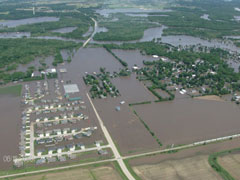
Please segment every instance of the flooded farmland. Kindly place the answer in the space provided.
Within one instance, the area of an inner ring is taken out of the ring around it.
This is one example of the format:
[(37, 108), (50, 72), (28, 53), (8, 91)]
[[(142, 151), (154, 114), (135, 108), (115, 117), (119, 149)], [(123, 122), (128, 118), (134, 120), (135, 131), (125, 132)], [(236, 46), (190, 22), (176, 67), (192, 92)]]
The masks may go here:
[(53, 56), (49, 56), (47, 57), (41, 57), (43, 58), (39, 57), (35, 58), (35, 60), (30, 62), (31, 63), (25, 64), (19, 64), (17, 69), (16, 71), (26, 72), (27, 71), (29, 67), (34, 67), (36, 72), (38, 71), (38, 67), (39, 68), (42, 66), (40, 62), (41, 61), (43, 61), (43, 63), (46, 63), (46, 68), (48, 68), (52, 67), (52, 63), (54, 59), (54, 57)]
[(172, 10), (166, 9), (162, 10), (158, 9), (148, 9), (132, 8), (121, 8), (117, 9), (100, 9), (95, 12), (105, 17), (109, 17), (110, 14), (119, 13), (129, 14), (130, 12), (130, 14), (139, 13), (139, 14), (158, 12), (169, 12)]
[(77, 76), (81, 75), (81, 76), (85, 74), (85, 72), (91, 72), (89, 73), (95, 72), (99, 72), (100, 67), (105, 67), (107, 71), (111, 72), (118, 71), (122, 66), (116, 59), (103, 48), (84, 48), (86, 49), (81, 49), (74, 55), (72, 63), (66, 65), (66, 67), (72, 71), (72, 72), (76, 72), (72, 74), (74, 76), (79, 75)]
[(240, 48), (236, 47), (233, 43), (229, 42), (230, 43), (225, 43), (221, 41), (215, 40), (207, 41), (209, 40), (204, 40), (200, 38), (190, 36), (182, 35), (176, 36), (172, 35), (174, 36), (162, 36), (161, 38), (161, 42), (173, 45), (174, 46), (182, 46), (197, 45), (199, 44), (203, 46), (210, 47), (226, 49), (231, 51), (235, 51), (239, 52)]
[(31, 24), (37, 23), (48, 22), (52, 22), (57, 21), (60, 19), (56, 17), (36, 17), (34, 18), (21, 19), (17, 20), (9, 20), (0, 22), (0, 27), (3, 26), (1, 27), (6, 27), (10, 28), (15, 27), (22, 25)]
[(98, 99), (93, 101), (99, 113), (100, 117), (101, 117), (120, 150), (124, 155), (128, 154), (132, 154), (136, 153), (149, 151), (154, 150), (159, 148), (159, 146), (155, 140), (146, 129), (144, 126), (134, 114), (127, 104), (121, 105), (121, 110), (116, 112), (115, 107), (120, 105), (120, 101), (124, 100), (124, 96), (112, 99)]
[(137, 65), (139, 67), (143, 67), (143, 63), (144, 59), (146, 61), (153, 61), (158, 59), (151, 57), (153, 56), (142, 55), (139, 50), (112, 50), (117, 56), (127, 62), (129, 67), (131, 68), (132, 67), (135, 65)]
[(119, 90), (122, 97), (127, 103), (135, 103), (147, 101), (153, 101), (157, 99), (151, 94), (151, 93), (141, 82), (136, 79), (136, 75), (134, 74), (133, 74), (129, 77), (120, 77), (112, 80), (113, 83)]
[(64, 27), (66, 28), (55, 29), (57, 30), (52, 30), (52, 32), (60, 33), (65, 34), (63, 33), (68, 33), (72, 32), (78, 28), (76, 27)]
[(31, 35), (31, 33), (29, 32), (8, 32), (4, 33), (0, 33), (0, 38), (15, 38), (30, 37)]
[(21, 98), (10, 95), (0, 95), (0, 109), (1, 117), (0, 144), (1, 149), (0, 156), (0, 168), (3, 169), (11, 168), (13, 164), (12, 160), (13, 156), (17, 156), (19, 153), (18, 145), (20, 138), (19, 134), (21, 129), (21, 109), (20, 111), (21, 101), (20, 103)]
[[(129, 108), (127, 103), (131, 103), (139, 101), (150, 100), (154, 99), (150, 92), (137, 80), (133, 74), (132, 77), (128, 78), (110, 79), (119, 89), (122, 95), (117, 98), (97, 99), (94, 100), (94, 103), (102, 119), (108, 128), (111, 134), (116, 141), (116, 143), (124, 154), (155, 149), (159, 147), (157, 143)], [(64, 65), (68, 69), (68, 73), (64, 74), (64, 80), (73, 79), (71, 80), (77, 82), (80, 84), (79, 88), (81, 92), (88, 92), (88, 89), (84, 83), (82, 79), (83, 75), (87, 72), (89, 73), (98, 72), (100, 67), (105, 67), (108, 72), (118, 71), (123, 66), (110, 54), (106, 50), (102, 48), (87, 48), (85, 49), (81, 49), (77, 52), (73, 58), (72, 63)], [(117, 112), (114, 107), (124, 100), (125, 100), (127, 104), (121, 105), (121, 111)], [(139, 90), (136, 94), (136, 87)]]
[(140, 42), (151, 41), (156, 38), (161, 38), (163, 33), (163, 30), (166, 29), (166, 26), (160, 26), (162, 27), (150, 28), (144, 31), (144, 35), (143, 36), (140, 40)]
[[(134, 151), (143, 151), (157, 148), (158, 146), (156, 142), (147, 131), (141, 123), (133, 114), (127, 104), (146, 101), (152, 101), (153, 104), (133, 106), (133, 107), (139, 115), (147, 124), (164, 145), (179, 144), (183, 144), (229, 135), (237, 133), (240, 126), (240, 122), (238, 118), (240, 114), (240, 110), (238, 106), (229, 102), (219, 102), (193, 99), (184, 97), (178, 93), (175, 101), (171, 102), (154, 103), (155, 97), (145, 88), (144, 84), (136, 80), (134, 73), (131, 77), (117, 78), (111, 79), (112, 82), (120, 92), (121, 96), (116, 98), (98, 99), (93, 101), (101, 117), (119, 146), (124, 153), (128, 153)], [(99, 67), (106, 67), (106, 70), (111, 72), (119, 70), (122, 66), (107, 52), (102, 48), (88, 48), (81, 49), (74, 55), (72, 64), (66, 64), (68, 71), (71, 71), (67, 79), (79, 79), (82, 81), (82, 77), (87, 71), (88, 73), (99, 72)], [(114, 50), (117, 56), (127, 61), (130, 66), (136, 64), (141, 67), (143, 59), (154, 60), (154, 58), (144, 56), (138, 51), (132, 51)], [(144, 137), (142, 143), (147, 144), (142, 150), (137, 136)], [(88, 88), (81, 81), (83, 91), (87, 92)], [(120, 105), (121, 111), (116, 111), (115, 107)], [(122, 101), (126, 101), (124, 105), (118, 104)], [(123, 128), (125, 133), (121, 134)], [(157, 93), (164, 93), (160, 91)], [(219, 112), (217, 115), (215, 112)]]
[(179, 99), (172, 102), (165, 102), (153, 104), (146, 105), (136, 106), (134, 108), (142, 119), (146, 122), (152, 131), (157, 135), (160, 140), (164, 145), (179, 144), (185, 144), (193, 142), (225, 136), (239, 133), (240, 123), (239, 118), (240, 112), (240, 108), (234, 104), (229, 102), (223, 102), (203, 100), (198, 100), (187, 98), (183, 99)]

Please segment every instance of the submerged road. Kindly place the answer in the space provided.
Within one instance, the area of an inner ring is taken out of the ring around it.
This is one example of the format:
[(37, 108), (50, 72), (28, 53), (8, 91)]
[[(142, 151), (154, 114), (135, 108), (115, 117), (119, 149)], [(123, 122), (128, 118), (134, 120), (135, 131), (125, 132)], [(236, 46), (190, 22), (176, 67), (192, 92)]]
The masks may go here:
[(87, 92), (87, 96), (94, 111), (96, 115), (99, 122), (101, 128), (106, 138), (108, 143), (109, 143), (110, 147), (112, 150), (115, 157), (121, 168), (123, 172), (129, 180), (135, 180), (135, 179), (129, 171), (126, 166), (124, 162), (123, 163), (123, 159), (117, 149), (107, 129), (103, 123), (103, 122), (96, 109), (88, 93)]

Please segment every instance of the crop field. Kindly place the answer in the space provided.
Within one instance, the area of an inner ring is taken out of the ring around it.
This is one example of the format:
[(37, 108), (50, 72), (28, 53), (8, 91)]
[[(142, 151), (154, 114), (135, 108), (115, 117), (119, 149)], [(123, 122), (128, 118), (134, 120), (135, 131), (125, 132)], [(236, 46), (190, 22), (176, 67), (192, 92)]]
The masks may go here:
[(117, 172), (112, 166), (101, 166), (103, 167), (89, 168), (87, 169), (83, 168), (79, 168), (63, 171), (53, 172), (42, 174), (32, 176), (28, 176), (19, 178), (16, 178), (16, 180), (30, 180), (34, 179), (35, 180), (43, 180), (41, 179), (48, 180), (56, 180), (54, 179), (63, 180), (67, 179), (72, 180), (77, 180), (81, 179), (88, 180), (113, 180), (111, 179), (117, 180), (121, 180), (121, 177)]
[(221, 157), (218, 158), (218, 161), (221, 166), (230, 173), (232, 177), (233, 177), (237, 180), (239, 180), (240, 178), (240, 170), (239, 172), (240, 166), (240, 154), (238, 153), (234, 154), (229, 154), (225, 156)]
[(134, 170), (137, 175), (144, 180), (162, 179), (167, 180), (182, 180), (180, 179), (189, 180), (207, 180), (205, 179), (214, 180), (221, 180), (221, 178), (211, 167), (208, 163), (208, 156), (204, 155), (199, 155), (201, 156), (195, 156), (190, 158), (186, 158), (178, 160), (168, 160), (163, 162), (159, 164), (138, 166), (134, 167)]

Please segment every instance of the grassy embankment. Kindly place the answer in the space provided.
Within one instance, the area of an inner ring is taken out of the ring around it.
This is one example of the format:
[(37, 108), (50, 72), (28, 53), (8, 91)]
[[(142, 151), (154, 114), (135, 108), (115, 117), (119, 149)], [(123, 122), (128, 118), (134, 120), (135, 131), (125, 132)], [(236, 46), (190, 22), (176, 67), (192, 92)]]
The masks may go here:
[(240, 148), (238, 148), (234, 149), (220, 152), (217, 152), (210, 155), (208, 161), (212, 168), (225, 180), (235, 180), (235, 178), (227, 171), (218, 163), (218, 158), (224, 156), (226, 156), (232, 153), (239, 152), (240, 150)]

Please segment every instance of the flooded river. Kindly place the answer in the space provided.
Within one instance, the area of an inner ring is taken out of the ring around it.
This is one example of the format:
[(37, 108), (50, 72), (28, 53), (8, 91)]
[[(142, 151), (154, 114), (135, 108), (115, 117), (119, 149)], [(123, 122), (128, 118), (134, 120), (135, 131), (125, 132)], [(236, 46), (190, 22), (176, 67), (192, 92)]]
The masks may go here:
[(35, 17), (33, 18), (21, 19), (17, 20), (13, 20), (1, 21), (0, 24), (0, 28), (1, 26), (4, 27), (10, 27), (8, 28), (16, 27), (21, 25), (32, 24), (37, 23), (48, 22), (52, 22), (57, 21), (60, 19), (56, 17)]

